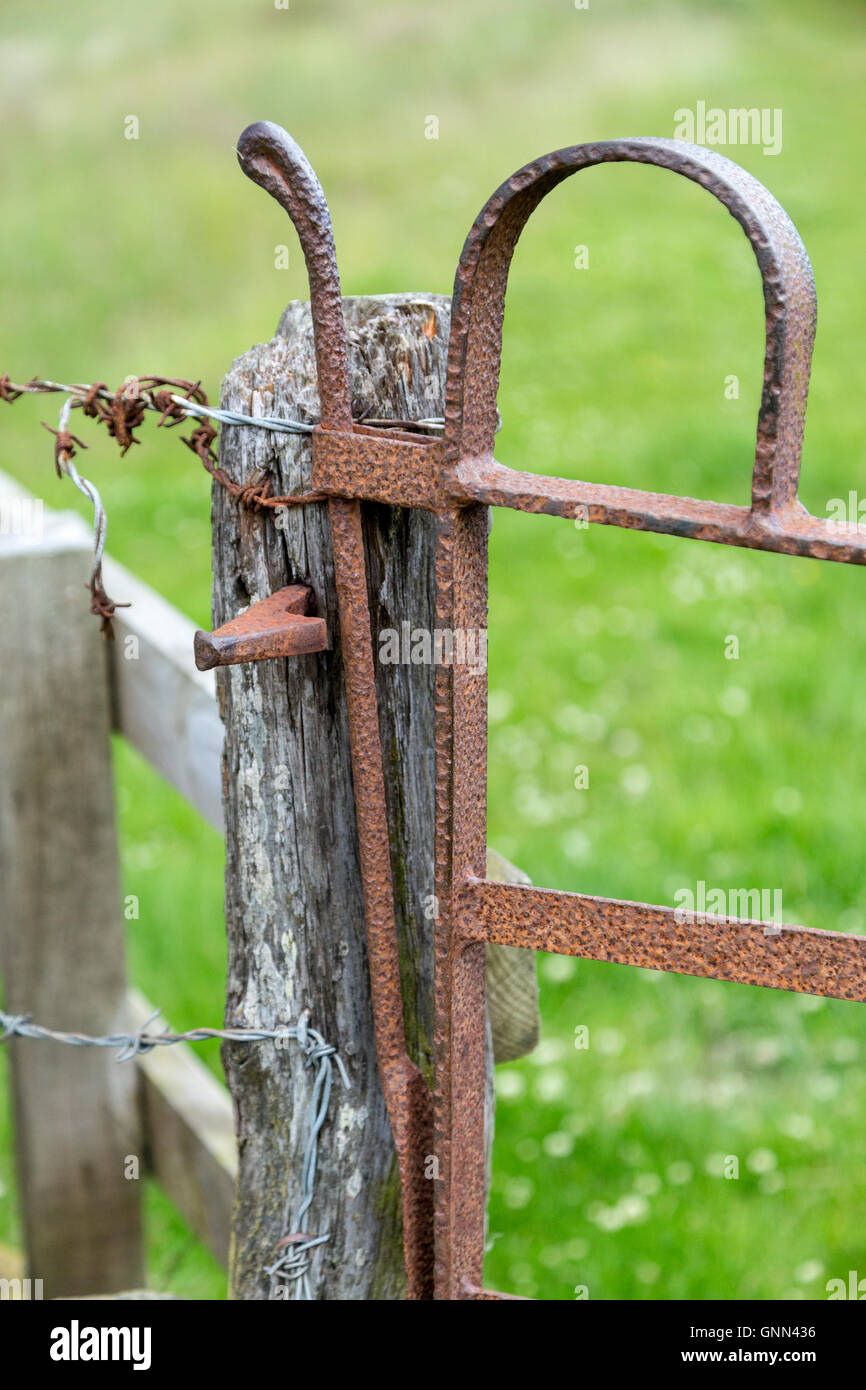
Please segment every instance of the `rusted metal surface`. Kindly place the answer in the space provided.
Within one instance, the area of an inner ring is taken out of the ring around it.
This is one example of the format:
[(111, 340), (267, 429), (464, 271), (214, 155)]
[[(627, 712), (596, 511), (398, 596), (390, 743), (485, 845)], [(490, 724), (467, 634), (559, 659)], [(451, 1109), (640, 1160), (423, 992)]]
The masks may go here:
[(638, 162), (668, 169), (703, 186), (725, 206), (743, 228), (755, 254), (762, 278), (766, 316), (766, 344), (763, 383), (752, 484), (753, 511), (784, 513), (795, 505), (804, 417), (816, 313), (814, 282), (808, 257), (792, 221), (772, 195), (748, 173), (719, 154), (674, 140), (626, 139), (570, 147), (545, 156), (520, 169), (492, 195), (474, 223), (462, 251), (455, 280), (445, 414), (447, 465), (457, 475), (465, 464), (492, 458), (506, 285), (512, 253), (528, 218), (543, 198), (564, 179), (584, 169), (606, 162)]
[[(517, 172), (493, 194), (471, 229), (458, 265), (454, 289), (443, 440), (352, 423), (338, 275), (327, 206), (314, 174), (295, 143), (274, 125), (253, 125), (239, 145), (242, 168), (285, 206), (299, 232), (309, 273), (323, 417), (314, 435), (314, 487), (329, 497), (347, 688), (378, 1053), (403, 1182), (409, 1296), (489, 1301), (510, 1297), (483, 1289), (484, 1183), (484, 950), (492, 942), (854, 1000), (866, 1000), (866, 938), (744, 920), (690, 920), (669, 909), (485, 880), (487, 676), (478, 667), (451, 663), (436, 672), (436, 1069), (432, 1130), (438, 1182), (421, 1179), (431, 1133), (430, 1096), (407, 1055), (404, 1038), (360, 508), (362, 500), (429, 509), (437, 515), (436, 618), (438, 628), (480, 633), (487, 623), (487, 506), (494, 505), (744, 547), (860, 564), (866, 561), (865, 532), (809, 516), (796, 497), (816, 309), (811, 265), (795, 227), (771, 194), (750, 175), (719, 154), (675, 141), (631, 139), (571, 147), (540, 158)], [(740, 223), (754, 251), (762, 281), (766, 315), (764, 376), (748, 507), (520, 473), (499, 465), (493, 457), (505, 292), (510, 261), (520, 233), (540, 200), (568, 176), (597, 164), (622, 161), (657, 165), (705, 186)], [(430, 1284), (435, 1242), (435, 1291)]]
[(329, 209), (321, 185), (300, 147), (281, 127), (269, 122), (258, 122), (244, 129), (236, 147), (240, 166), (244, 173), (273, 197), (288, 214), (299, 237), (308, 274), (311, 306), (316, 329), (315, 346), (319, 389), (321, 429), (352, 434), (352, 416), (348, 377), (348, 358), (339, 277)]
[(313, 435), (313, 486), (320, 491), (343, 497), (351, 494), (356, 485), (360, 468), (364, 481), (364, 499), (396, 506), (418, 507), (435, 510), (445, 502), (441, 465), (442, 441), (426, 440), (389, 430), (387, 434), (357, 427), (351, 435), (339, 435), (317, 427)]
[(682, 913), (668, 907), (471, 879), (462, 886), (458, 902), (463, 937), (610, 962), (850, 1000), (866, 1001), (866, 937), (777, 923)]
[(491, 505), (508, 507), (532, 513), (550, 514), (583, 521), (679, 536), (685, 538), (844, 563), (866, 564), (866, 532), (863, 527), (811, 516), (798, 502), (783, 511), (763, 510), (606, 485), (550, 479), (513, 470), (493, 462), (469, 461), (458, 468), (462, 496)]
[[(435, 1105), (434, 1129), (439, 1171), (435, 1224), (437, 1297), (451, 1299), (463, 1297), (463, 1285), (482, 1285), (485, 1198), (484, 1149), (484, 943), (467, 941), (461, 934), (456, 892), (464, 877), (485, 877), (487, 687), (486, 672), (471, 674), (468, 666), (452, 665), (437, 671), (435, 693), (436, 817), (436, 891), (439, 913), (436, 924)], [(437, 627), (454, 631), (484, 630), (487, 622), (487, 509), (477, 505), (447, 511), (440, 519), (436, 559)]]
[(328, 643), (325, 620), (312, 614), (315, 598), (313, 590), (307, 586), (294, 585), (285, 587), (263, 600), (253, 603), (244, 613), (210, 633), (202, 630), (197, 631), (194, 638), (195, 663), (199, 670), (209, 670), (215, 667), (274, 658), (308, 654), (327, 649)]
[(367, 929), (367, 941), (378, 1058), (401, 1175), (403, 1228), (409, 1298), (431, 1297), (433, 1284), (433, 1252), (430, 1238), (434, 1184), (425, 1178), (425, 1155), (430, 1154), (432, 1133), (432, 1102), (422, 1073), (409, 1057), (405, 1037), (383, 771), (380, 741), (360, 504), (334, 499), (329, 504), (349, 720), (356, 816)]

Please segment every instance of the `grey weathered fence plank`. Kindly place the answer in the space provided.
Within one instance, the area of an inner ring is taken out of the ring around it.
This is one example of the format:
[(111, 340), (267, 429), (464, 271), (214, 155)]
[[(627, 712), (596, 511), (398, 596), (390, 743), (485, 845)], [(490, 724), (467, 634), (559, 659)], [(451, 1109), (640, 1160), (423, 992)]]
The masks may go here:
[[(140, 1073), (148, 1166), (174, 1205), (214, 1256), (225, 1265), (228, 1261), (230, 1225), (237, 1166), (237, 1153), (231, 1100), (228, 1092), (187, 1044), (179, 1044), (139, 1056), (136, 1064)], [(153, 1015), (153, 1007), (138, 990), (129, 990), (129, 1018), (133, 1030)]]
[[(223, 730), (217, 706), (214, 673), (197, 671), (193, 655), (194, 622), (148, 585), (107, 554), (103, 567), (107, 592), (131, 606), (117, 609), (114, 620), (116, 641), (105, 649), (112, 686), (112, 713), (117, 731), (218, 831), (223, 831), (221, 764)], [(8, 475), (0, 471), (0, 505), (31, 500), (31, 494)], [(86, 547), (91, 531), (84, 519), (71, 511), (63, 524)], [(57, 526), (57, 513), (46, 508), (44, 514), (50, 525)]]
[(193, 656), (194, 623), (149, 586), (109, 557), (103, 567), (107, 591), (116, 599), (130, 602), (130, 607), (117, 610), (115, 618), (116, 641), (110, 646), (116, 728), (142, 755), (218, 832), (223, 830), (220, 762), (223, 733), (216, 705), (214, 673), (196, 671)]
[[(103, 1033), (121, 1027), (125, 1002), (124, 946), (109, 739), (109, 706), (104, 644), (84, 601), (89, 564), (88, 534), (77, 516), (46, 514), (44, 534), (0, 537), (0, 671), (0, 878), (2, 885), (0, 936), (6, 1008), (59, 1029)], [(16, 1039), (8, 1045), (13, 1087), (18, 1171), (30, 1276), (43, 1279), (45, 1296), (122, 1290), (142, 1284), (139, 1185), (124, 1176), (124, 1158), (141, 1153), (134, 1070), (117, 1066), (111, 1052)]]

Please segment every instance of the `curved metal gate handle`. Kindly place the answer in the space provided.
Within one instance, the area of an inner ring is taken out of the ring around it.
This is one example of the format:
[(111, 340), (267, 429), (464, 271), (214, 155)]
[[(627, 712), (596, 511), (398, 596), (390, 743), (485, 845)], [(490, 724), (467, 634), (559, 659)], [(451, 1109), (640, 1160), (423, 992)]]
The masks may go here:
[[(752, 513), (780, 515), (788, 511), (802, 512), (797, 497), (804, 420), (816, 316), (816, 297), (811, 265), (799, 235), (787, 213), (763, 185), (732, 161), (706, 149), (674, 140), (634, 138), (573, 146), (545, 155), (516, 172), (489, 199), (470, 230), (461, 255), (454, 284), (446, 402), (445, 459), (459, 480), (461, 467), (485, 465), (485, 478), (491, 478), (505, 295), (511, 258), (522, 230), (540, 201), (567, 177), (583, 169), (607, 162), (633, 162), (664, 167), (703, 186), (718, 199), (742, 226), (754, 252), (762, 277), (766, 315), (766, 347), (751, 496)], [(492, 468), (506, 475), (513, 471), (494, 464)], [(540, 491), (548, 479), (534, 479)]]
[(299, 145), (281, 127), (269, 122), (258, 122), (246, 128), (238, 141), (237, 152), (241, 170), (282, 205), (293, 223), (303, 251), (309, 280), (322, 429), (352, 432), (352, 422), (345, 327), (343, 318), (341, 290), (329, 209), (321, 184)]
[[(356, 815), (364, 899), (367, 945), (376, 1041), (382, 1085), (400, 1170), (408, 1298), (432, 1297), (433, 1279), (432, 1183), (425, 1178), (423, 1163), (432, 1141), (432, 1098), (422, 1073), (410, 1059), (406, 1047), (390, 857), (360, 501), (331, 496), (328, 501), (345, 678)], [(282, 205), (298, 231), (309, 277), (321, 416), (320, 431), (353, 435), (347, 349), (339, 276), (329, 210), (321, 185), (298, 144), (278, 126), (263, 122), (247, 127), (237, 145), (241, 169)]]

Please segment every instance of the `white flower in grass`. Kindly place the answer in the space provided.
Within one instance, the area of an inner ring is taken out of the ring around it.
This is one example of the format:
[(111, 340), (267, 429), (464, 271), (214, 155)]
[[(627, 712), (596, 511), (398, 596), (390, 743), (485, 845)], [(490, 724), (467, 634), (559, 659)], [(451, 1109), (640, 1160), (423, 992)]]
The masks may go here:
[(527, 1177), (517, 1177), (509, 1180), (505, 1186), (504, 1199), (506, 1206), (516, 1210), (525, 1208), (531, 1200), (534, 1190), (534, 1185), (531, 1179)]
[(561, 1131), (556, 1131), (547, 1135), (543, 1141), (543, 1146), (545, 1153), (552, 1157), (567, 1157), (573, 1153), (575, 1145), (575, 1136)]
[(645, 796), (651, 787), (651, 777), (647, 768), (639, 764), (633, 764), (626, 768), (620, 778), (620, 785), (625, 795), (630, 798), (636, 800)]
[(654, 1173), (643, 1173), (636, 1176), (634, 1182), (635, 1189), (639, 1194), (649, 1197), (656, 1195), (660, 1190), (662, 1185), (660, 1177)]
[(692, 1164), (684, 1160), (678, 1160), (669, 1165), (666, 1174), (669, 1183), (673, 1185), (683, 1185), (691, 1181), (694, 1173)]
[(515, 1070), (497, 1069), (495, 1073), (495, 1082), (496, 1092), (499, 1097), (505, 1100), (517, 1099), (525, 1093), (526, 1087), (526, 1079), (523, 1074)]
[(751, 1172), (758, 1174), (765, 1174), (773, 1171), (778, 1165), (778, 1159), (775, 1153), (767, 1148), (758, 1148), (749, 1154), (746, 1161)]

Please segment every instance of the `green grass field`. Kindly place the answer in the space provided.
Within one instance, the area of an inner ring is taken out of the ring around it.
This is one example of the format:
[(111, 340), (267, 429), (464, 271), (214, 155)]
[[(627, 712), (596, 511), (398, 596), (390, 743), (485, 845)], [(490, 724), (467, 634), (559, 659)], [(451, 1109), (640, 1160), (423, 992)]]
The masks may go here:
[[(131, 372), (201, 377), (213, 399), (231, 358), (272, 333), (284, 303), (307, 294), (301, 256), (283, 215), (239, 175), (232, 144), (253, 118), (283, 123), (307, 150), (331, 201), (345, 293), (449, 289), (464, 235), (490, 191), (525, 160), (564, 144), (628, 134), (673, 135), (676, 109), (706, 104), (782, 110), (784, 148), (722, 147), (768, 185), (794, 218), (813, 260), (820, 309), (800, 495), (815, 515), (863, 484), (864, 363), (862, 60), (866, 10), (855, 1), (739, 0), (684, 4), (551, 0), (374, 3), (220, 0), (203, 7), (118, 4), (7, 1), (0, 44), (3, 190), (0, 372), (116, 382)], [(491, 539), (489, 841), (543, 885), (669, 904), (684, 886), (781, 889), (785, 920), (862, 933), (866, 916), (860, 797), (866, 769), (866, 590), (856, 569), (497, 512)], [(501, 1069), (487, 1283), (534, 1297), (571, 1298), (824, 1298), (826, 1279), (866, 1272), (863, 1140), (866, 1015), (856, 1005), (550, 957), (541, 961), (544, 1037), (534, 1056)], [(704, 191), (655, 169), (612, 166), (571, 181), (534, 215), (514, 261), (506, 319), (498, 458), (532, 470), (744, 503), (748, 497), (764, 348), (759, 275), (740, 229)], [(221, 843), (127, 748), (116, 750), (126, 889), (142, 903), (129, 935), (133, 976), (179, 1028), (220, 1018), (224, 967)], [(122, 460), (93, 428), (85, 468), (108, 503), (110, 551), (201, 624), (209, 618), (209, 483), (189, 452), (146, 426), (144, 444)], [(198, 1298), (222, 1297), (224, 1278), (156, 1192), (149, 1193), (152, 1283)], [(50, 444), (38, 424), (55, 406), (26, 400), (0, 410), (0, 464), (56, 507), (78, 507), (77, 494), (54, 479)], [(18, 1240), (8, 1127), (0, 1151), (0, 1241)], [(289, 242), (290, 269), (274, 269), (274, 247)], [(123, 138), (128, 115), (139, 117), (140, 139)], [(423, 137), (428, 115), (439, 116), (439, 140)], [(576, 767), (588, 768), (589, 789), (574, 789)], [(575, 268), (575, 247), (588, 247), (589, 268)]]

